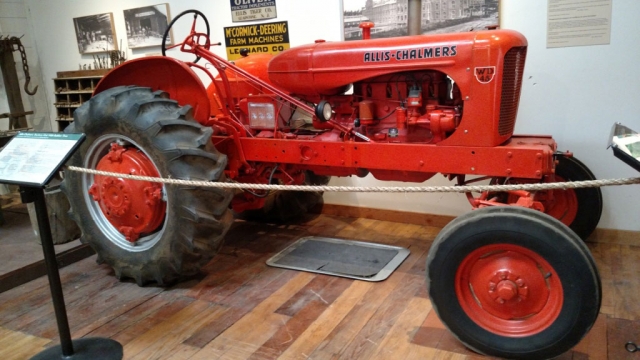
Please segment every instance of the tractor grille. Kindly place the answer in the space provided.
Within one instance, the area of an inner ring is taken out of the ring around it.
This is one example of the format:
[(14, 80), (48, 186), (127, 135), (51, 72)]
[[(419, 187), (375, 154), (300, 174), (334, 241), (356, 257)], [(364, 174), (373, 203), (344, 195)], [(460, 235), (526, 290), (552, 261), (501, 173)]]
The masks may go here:
[(519, 101), (527, 48), (525, 47), (514, 47), (507, 52), (504, 58), (503, 69), (502, 92), (501, 97), (500, 112), (499, 127), (498, 131), (500, 136), (510, 135), (514, 129)]

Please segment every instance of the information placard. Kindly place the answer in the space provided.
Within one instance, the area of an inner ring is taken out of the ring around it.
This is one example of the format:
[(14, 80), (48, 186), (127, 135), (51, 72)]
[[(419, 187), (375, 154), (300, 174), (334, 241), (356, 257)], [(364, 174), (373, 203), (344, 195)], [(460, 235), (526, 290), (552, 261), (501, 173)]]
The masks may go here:
[(548, 0), (547, 43), (547, 48), (594, 45), (605, 45), (610, 43), (612, 4), (612, 0)]
[(53, 175), (73, 153), (85, 138), (85, 134), (50, 133), (28, 132), (19, 132), (0, 152), (0, 183), (42, 187), (47, 184)]

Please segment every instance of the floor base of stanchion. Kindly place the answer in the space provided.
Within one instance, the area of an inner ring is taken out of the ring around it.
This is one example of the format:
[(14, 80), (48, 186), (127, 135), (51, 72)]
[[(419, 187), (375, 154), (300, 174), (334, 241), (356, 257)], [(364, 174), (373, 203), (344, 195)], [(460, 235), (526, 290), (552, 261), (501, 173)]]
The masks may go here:
[(31, 360), (59, 359), (70, 360), (121, 360), (123, 357), (123, 348), (121, 344), (114, 340), (106, 338), (82, 338), (80, 339), (72, 340), (74, 354), (70, 356), (64, 356), (60, 345), (49, 348), (32, 357)]

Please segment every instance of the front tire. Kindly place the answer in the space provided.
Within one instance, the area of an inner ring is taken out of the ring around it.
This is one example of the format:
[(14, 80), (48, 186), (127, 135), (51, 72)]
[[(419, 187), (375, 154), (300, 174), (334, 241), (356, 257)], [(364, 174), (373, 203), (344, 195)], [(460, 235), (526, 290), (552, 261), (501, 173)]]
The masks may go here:
[(596, 320), (601, 302), (601, 287), (598, 273), (588, 249), (576, 235), (560, 222), (538, 211), (517, 207), (490, 207), (474, 211), (454, 220), (443, 229), (434, 242), (427, 258), (427, 284), (434, 309), (442, 321), (456, 337), (468, 347), (483, 354), (507, 358), (539, 359), (557, 356), (572, 348), (585, 336)]
[[(61, 187), (71, 203), (71, 215), (82, 230), (81, 242), (88, 244), (97, 252), (99, 261), (112, 266), (118, 278), (133, 278), (141, 286), (152, 281), (162, 285), (168, 285), (184, 277), (193, 275), (214, 256), (220, 247), (233, 218), (228, 206), (232, 196), (230, 191), (217, 188), (201, 188), (183, 185), (165, 185), (156, 191), (156, 201), (164, 202), (163, 206), (146, 204), (139, 190), (144, 188), (144, 183), (114, 178), (107, 181), (92, 175), (68, 171)], [(121, 150), (146, 164), (150, 172), (165, 178), (208, 181), (224, 181), (225, 156), (217, 152), (210, 141), (212, 130), (201, 126), (192, 118), (190, 106), (181, 107), (163, 92), (153, 92), (147, 88), (130, 86), (109, 89), (95, 96), (76, 111), (73, 124), (67, 128), (66, 132), (81, 132), (86, 134), (86, 140), (68, 163), (72, 165), (94, 169), (113, 153), (113, 146), (121, 146)], [(122, 230), (120, 219), (133, 227), (140, 217), (150, 225), (134, 236)], [(145, 175), (144, 171), (132, 172)]]

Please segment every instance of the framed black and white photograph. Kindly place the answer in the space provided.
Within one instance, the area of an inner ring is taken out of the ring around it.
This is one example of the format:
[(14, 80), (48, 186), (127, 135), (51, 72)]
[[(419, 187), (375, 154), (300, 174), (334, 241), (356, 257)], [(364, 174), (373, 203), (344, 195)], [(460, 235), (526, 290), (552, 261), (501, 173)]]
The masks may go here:
[(97, 53), (118, 50), (112, 12), (81, 17), (73, 18), (77, 39), (78, 47), (81, 54)]
[[(161, 4), (124, 10), (124, 15), (127, 34), (128, 47), (132, 49), (162, 45), (162, 39), (170, 21), (169, 4)], [(166, 45), (172, 45), (174, 41), (170, 32)]]
[[(461, 32), (482, 30), (499, 25), (499, 0), (421, 0), (421, 26), (422, 34)], [(375, 23), (370, 33), (372, 38), (381, 38), (401, 36), (407, 35), (408, 13), (408, 0), (343, 0), (343, 31), (345, 40), (357, 40), (362, 38), (362, 33), (359, 24), (366, 21)]]

